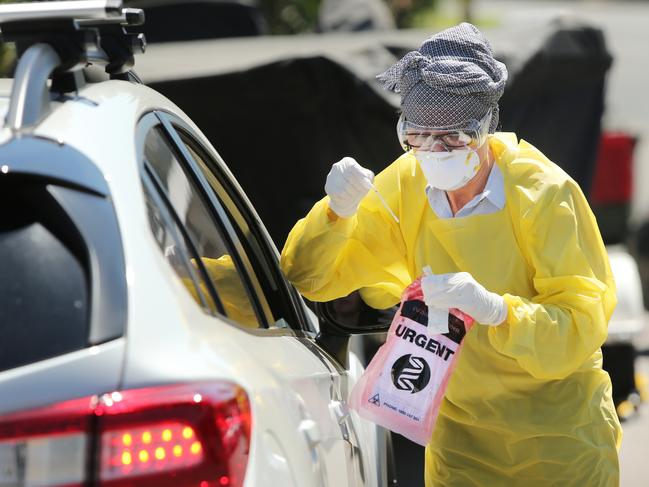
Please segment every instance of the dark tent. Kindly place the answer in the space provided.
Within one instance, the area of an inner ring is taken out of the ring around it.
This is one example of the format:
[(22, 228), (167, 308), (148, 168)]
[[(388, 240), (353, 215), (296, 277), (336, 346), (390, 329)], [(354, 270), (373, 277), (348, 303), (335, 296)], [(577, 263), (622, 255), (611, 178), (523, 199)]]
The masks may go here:
[[(354, 157), (363, 165), (378, 172), (398, 156), (401, 150), (395, 135), (398, 105), (397, 98), (380, 91), (372, 77), (394, 61), (398, 55), (417, 46), (426, 34), (408, 32), (350, 36), (337, 35), (296, 37), (290, 39), (260, 38), (243, 41), (219, 41), (158, 46), (138, 61), (139, 71), (150, 85), (170, 98), (189, 114), (210, 139), (244, 188), (280, 249), (293, 224), (322, 196), (325, 177), (332, 163), (347, 155)], [(576, 179), (587, 193), (591, 181), (603, 108), (605, 74), (611, 63), (601, 31), (587, 26), (564, 26), (556, 24), (533, 36), (527, 34), (526, 49), (507, 50), (507, 44), (520, 46), (517, 36), (494, 43), (496, 53), (508, 66), (510, 78), (501, 106), (502, 129), (515, 132), (538, 147)], [(196, 52), (198, 67), (187, 67), (190, 61), (172, 57)], [(160, 64), (169, 67), (160, 71)]]
[[(401, 149), (394, 134), (395, 108), (379, 98), (369, 87), (338, 63), (321, 56), (283, 61), (241, 72), (230, 73), (219, 76), (167, 82), (153, 85), (184, 109), (203, 130), (228, 164), (260, 214), (277, 245), (281, 246), (292, 225), (307, 212), (316, 200), (322, 197), (325, 178), (332, 163), (346, 155), (351, 155), (377, 172), (400, 154)], [(211, 93), (208, 110), (195, 93)]]
[(593, 176), (604, 108), (605, 76), (612, 63), (612, 59), (606, 48), (602, 32), (598, 29), (587, 27), (573, 28), (558, 28), (548, 36), (538, 50), (525, 59), (517, 60), (520, 64), (509, 83), (501, 101), (503, 131), (513, 131), (542, 150), (547, 157), (563, 167), (580, 185), (585, 194), (589, 194)]

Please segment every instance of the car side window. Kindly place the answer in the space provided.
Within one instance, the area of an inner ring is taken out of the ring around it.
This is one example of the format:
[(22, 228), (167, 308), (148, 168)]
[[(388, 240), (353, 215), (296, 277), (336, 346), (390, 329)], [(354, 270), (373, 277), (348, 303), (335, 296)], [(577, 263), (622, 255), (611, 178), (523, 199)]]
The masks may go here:
[(186, 132), (179, 129), (179, 135), (186, 148), (207, 181), (215, 196), (224, 208), (228, 215), (230, 223), (237, 233), (244, 247), (244, 250), (259, 281), (262, 285), (263, 291), (277, 324), (283, 321), (288, 325), (294, 328), (301, 328), (305, 320), (300, 314), (301, 306), (296, 295), (292, 295), (290, 286), (283, 277), (279, 268), (276, 256), (258, 232), (252, 217), (246, 210), (242, 201), (237, 201), (237, 192), (227, 185), (227, 181), (223, 181), (223, 175), (219, 173), (217, 166), (200, 144)]
[[(201, 280), (198, 284), (202, 295), (207, 296), (209, 308), (218, 309), (235, 322), (247, 328), (259, 328), (264, 326), (245, 283), (235, 255), (229, 249), (214, 220), (193, 181), (189, 178), (161, 127), (157, 126), (150, 130), (146, 136), (144, 147), (145, 160), (174, 212), (179, 225), (186, 233), (189, 245), (192, 249), (191, 265), (208, 277), (209, 283)], [(181, 279), (189, 288), (190, 283), (185, 275), (177, 271)], [(152, 224), (152, 231), (156, 231)]]
[[(207, 287), (203, 276), (191, 264), (187, 243), (184, 239), (181, 231), (169, 215), (165, 212), (164, 205), (155, 195), (155, 190), (144, 180), (143, 187), (148, 220), (151, 231), (158, 246), (174, 271), (188, 290), (198, 305), (211, 312), (217, 311), (217, 304), (208, 298), (203, 292)], [(222, 306), (219, 311), (223, 312)]]

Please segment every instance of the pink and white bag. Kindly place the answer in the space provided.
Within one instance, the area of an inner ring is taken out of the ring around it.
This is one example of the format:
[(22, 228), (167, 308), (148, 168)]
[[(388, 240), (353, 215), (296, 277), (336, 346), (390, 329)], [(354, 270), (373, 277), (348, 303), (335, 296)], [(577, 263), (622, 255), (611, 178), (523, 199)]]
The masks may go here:
[(419, 277), (403, 292), (400, 306), (391, 324), (386, 342), (382, 345), (351, 392), (349, 404), (360, 416), (425, 446), (430, 440), (446, 388), (457, 361), (465, 335), (473, 325), (473, 319), (455, 308), (448, 311), (448, 333), (440, 334), (428, 331), (428, 307), (424, 302)]

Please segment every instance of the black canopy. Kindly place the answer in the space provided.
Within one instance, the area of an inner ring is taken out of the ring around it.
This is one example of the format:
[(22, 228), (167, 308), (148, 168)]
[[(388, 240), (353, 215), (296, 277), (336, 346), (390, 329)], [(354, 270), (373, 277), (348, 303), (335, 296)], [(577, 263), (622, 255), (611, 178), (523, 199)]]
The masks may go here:
[[(427, 34), (422, 32), (401, 34), (392, 32), (361, 37), (318, 36), (287, 39), (259, 38), (240, 44), (200, 45), (201, 66), (173, 71), (174, 59), (166, 58), (169, 73), (153, 72), (151, 86), (166, 95), (188, 113), (210, 139), (244, 188), (280, 249), (290, 229), (324, 193), (324, 180), (332, 163), (347, 155), (354, 157), (363, 165), (378, 172), (401, 154), (395, 131), (399, 99), (381, 91), (372, 78), (406, 51), (415, 48)], [(538, 147), (576, 179), (587, 193), (592, 176), (603, 109), (605, 75), (612, 62), (601, 31), (588, 26), (564, 26), (556, 24), (535, 33), (501, 33), (494, 44), (497, 55), (509, 66), (510, 78), (501, 105), (502, 130), (515, 132)], [(148, 65), (171, 51), (158, 48)], [(279, 48), (277, 42), (286, 42), (286, 48)]]

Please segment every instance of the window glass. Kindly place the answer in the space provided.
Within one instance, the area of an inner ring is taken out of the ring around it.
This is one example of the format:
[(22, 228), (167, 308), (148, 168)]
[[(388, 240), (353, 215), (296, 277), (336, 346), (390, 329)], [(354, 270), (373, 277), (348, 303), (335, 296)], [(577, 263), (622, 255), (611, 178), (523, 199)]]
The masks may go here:
[(194, 282), (198, 283), (199, 288), (205, 290), (206, 286), (201, 274), (197, 272), (193, 272), (188, 261), (188, 257), (185, 252), (186, 245), (180, 242), (181, 234), (180, 230), (171, 219), (162, 217), (162, 213), (145, 184), (144, 191), (147, 214), (151, 231), (163, 254), (182, 282), (199, 305), (211, 311), (217, 311), (213, 301), (197, 288)]
[[(191, 264), (197, 268), (202, 267), (206, 272), (227, 316), (243, 326), (256, 329), (261, 326), (243, 281), (241, 272), (227, 247), (225, 241), (219, 232), (205, 203), (201, 198), (192, 181), (188, 178), (160, 127), (156, 127), (148, 133), (145, 142), (145, 159), (153, 170), (180, 222), (187, 234), (195, 252), (200, 258), (200, 263), (194, 258)], [(200, 285), (205, 296), (211, 296), (211, 289), (206, 289), (204, 281)]]
[(0, 204), (4, 211), (0, 223), (0, 328), (2, 332), (0, 343), (0, 371), (35, 362), (81, 349), (87, 346), (90, 309), (90, 283), (88, 276), (90, 270), (84, 258), (86, 246), (75, 229), (67, 224), (67, 216), (48, 192), (45, 184), (25, 181), (11, 176), (0, 179)]
[(289, 293), (286, 283), (280, 282), (282, 278), (276, 263), (270, 260), (274, 258), (272, 252), (264, 252), (263, 248), (267, 247), (254, 234), (242, 212), (244, 210), (233, 200), (214, 173), (207, 161), (211, 161), (198, 146), (187, 134), (183, 134), (182, 138), (188, 150), (207, 180), (210, 186), (230, 217), (230, 222), (244, 244), (248, 259), (254, 267), (254, 271), (263, 286), (263, 291), (271, 309), (275, 320), (275, 326), (287, 326), (291, 325), (296, 328), (300, 327)]

